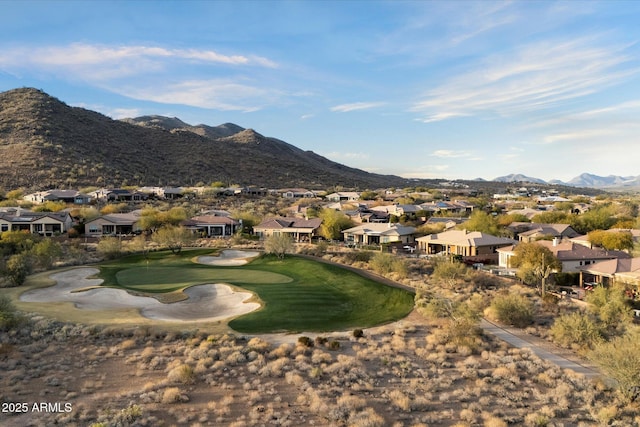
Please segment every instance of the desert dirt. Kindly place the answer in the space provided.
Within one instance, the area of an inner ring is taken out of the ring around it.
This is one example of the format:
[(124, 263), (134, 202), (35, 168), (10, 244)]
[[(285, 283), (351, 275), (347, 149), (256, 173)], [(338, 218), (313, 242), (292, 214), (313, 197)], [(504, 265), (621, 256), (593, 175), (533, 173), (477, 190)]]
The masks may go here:
[[(20, 308), (46, 306), (41, 302), (47, 298), (70, 298), (85, 294), (95, 301), (63, 300), (55, 314), (72, 309), (84, 315), (85, 322), (63, 322), (46, 315), (30, 315), (31, 321), (19, 329), (0, 333), (0, 381), (0, 426), (130, 426), (355, 426), (478, 426), (537, 425), (578, 426), (601, 425), (611, 410), (614, 394), (600, 378), (589, 378), (536, 357), (530, 350), (513, 348), (491, 336), (480, 334), (471, 346), (452, 343), (441, 324), (427, 321), (415, 311), (399, 322), (365, 330), (360, 338), (352, 330), (325, 334), (302, 333), (247, 336), (234, 333), (221, 321), (196, 322), (198, 312), (172, 304), (172, 321), (151, 317), (149, 310), (161, 303), (151, 298), (135, 297), (123, 291), (105, 294), (71, 293), (72, 289), (96, 285), (91, 267), (55, 273), (56, 285), (26, 292)], [(250, 305), (233, 295), (225, 306), (223, 293), (202, 296), (198, 292), (188, 295), (192, 303), (218, 304), (234, 316), (238, 306)], [(610, 415), (629, 425), (639, 421), (635, 406)]]

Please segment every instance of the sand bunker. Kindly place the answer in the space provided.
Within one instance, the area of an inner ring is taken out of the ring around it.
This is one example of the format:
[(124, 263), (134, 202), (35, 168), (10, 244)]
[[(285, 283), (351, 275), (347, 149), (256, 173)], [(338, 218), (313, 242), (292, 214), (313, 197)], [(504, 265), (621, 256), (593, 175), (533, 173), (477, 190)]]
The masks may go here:
[(88, 277), (97, 274), (99, 270), (95, 268), (84, 267), (53, 274), (50, 277), (57, 282), (55, 286), (27, 291), (20, 296), (21, 300), (27, 302), (72, 302), (78, 309), (93, 310), (104, 310), (128, 308), (137, 308), (142, 316), (155, 320), (188, 322), (215, 321), (230, 318), (256, 310), (260, 305), (256, 303), (243, 303), (253, 295), (248, 292), (235, 292), (230, 286), (223, 284), (207, 284), (190, 287), (184, 291), (189, 299), (169, 304), (164, 304), (151, 297), (134, 296), (123, 290), (111, 288), (96, 288), (85, 291), (78, 290), (100, 285), (102, 279), (88, 279)]
[(250, 259), (259, 255), (259, 252), (235, 250), (223, 250), (220, 256), (201, 256), (197, 258), (197, 262), (202, 264), (218, 266), (239, 266), (248, 263)]

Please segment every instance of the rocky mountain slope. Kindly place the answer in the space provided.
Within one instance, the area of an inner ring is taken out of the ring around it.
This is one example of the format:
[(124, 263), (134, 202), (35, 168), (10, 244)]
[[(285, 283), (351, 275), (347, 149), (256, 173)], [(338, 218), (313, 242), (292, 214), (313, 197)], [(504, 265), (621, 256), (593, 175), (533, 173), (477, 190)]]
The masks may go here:
[(272, 187), (294, 187), (326, 188), (338, 185), (351, 188), (373, 188), (406, 185), (407, 180), (400, 177), (374, 174), (333, 162), (310, 151), (305, 151), (287, 143), (229, 123), (214, 127), (203, 125), (191, 126), (176, 118), (149, 116), (124, 120), (114, 120), (94, 111), (70, 106), (43, 92), (32, 88), (22, 88), (0, 93), (0, 187), (7, 189), (23, 187), (29, 189), (62, 187), (145, 185), (192, 185), (217, 181), (233, 184)]

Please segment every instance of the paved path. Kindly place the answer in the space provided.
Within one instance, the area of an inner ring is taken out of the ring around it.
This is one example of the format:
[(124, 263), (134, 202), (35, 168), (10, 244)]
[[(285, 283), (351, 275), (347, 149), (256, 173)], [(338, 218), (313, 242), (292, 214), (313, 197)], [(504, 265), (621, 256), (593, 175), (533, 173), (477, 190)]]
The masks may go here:
[(533, 336), (515, 328), (499, 326), (485, 319), (482, 319), (481, 326), (485, 332), (491, 334), (513, 346), (519, 348), (528, 348), (541, 359), (549, 361), (564, 369), (569, 369), (591, 378), (602, 376), (596, 367), (577, 357), (570, 351), (556, 346), (543, 339)]

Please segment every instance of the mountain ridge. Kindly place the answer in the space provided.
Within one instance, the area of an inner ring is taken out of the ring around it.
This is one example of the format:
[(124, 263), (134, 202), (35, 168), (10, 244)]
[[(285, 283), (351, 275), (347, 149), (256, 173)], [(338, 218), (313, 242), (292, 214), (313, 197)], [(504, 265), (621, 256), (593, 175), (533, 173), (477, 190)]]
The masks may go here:
[(179, 119), (160, 116), (145, 116), (135, 119), (114, 120), (97, 112), (78, 107), (72, 107), (40, 90), (29, 88), (20, 88), (0, 93), (0, 186), (7, 188), (63, 188), (91, 186), (162, 185), (191, 185), (220, 181), (231, 184), (271, 187), (305, 187), (316, 189), (340, 186), (350, 188), (375, 188), (407, 185), (408, 180), (397, 176), (374, 174), (334, 162), (310, 151), (305, 151), (278, 139), (264, 136), (253, 130), (229, 123), (215, 127), (203, 125), (192, 126)]
[(557, 179), (546, 181), (539, 178), (530, 177), (520, 174), (510, 174), (493, 179), (494, 182), (514, 183), (517, 182), (554, 185), (559, 185), (573, 187), (577, 187), (601, 189), (629, 189), (640, 188), (640, 175), (636, 176), (623, 176), (609, 175), (605, 177), (589, 173), (583, 173), (566, 182)]

